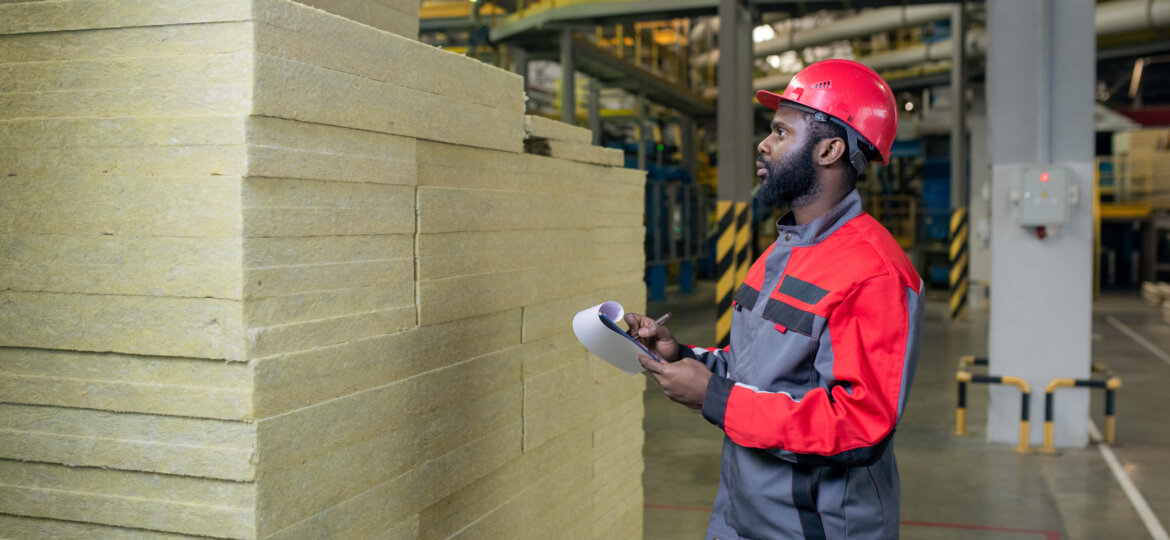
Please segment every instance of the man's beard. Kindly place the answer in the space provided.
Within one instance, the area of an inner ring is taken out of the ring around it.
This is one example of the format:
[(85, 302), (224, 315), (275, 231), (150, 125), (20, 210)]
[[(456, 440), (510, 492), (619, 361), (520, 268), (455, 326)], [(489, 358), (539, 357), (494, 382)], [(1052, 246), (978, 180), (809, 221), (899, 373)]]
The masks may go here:
[(773, 206), (782, 201), (787, 202), (793, 207), (802, 207), (814, 198), (820, 188), (815, 178), (816, 171), (813, 156), (816, 141), (809, 141), (804, 148), (790, 154), (777, 165), (761, 158), (757, 160), (757, 165), (765, 169), (766, 173), (762, 179), (755, 196), (760, 203), (767, 206)]

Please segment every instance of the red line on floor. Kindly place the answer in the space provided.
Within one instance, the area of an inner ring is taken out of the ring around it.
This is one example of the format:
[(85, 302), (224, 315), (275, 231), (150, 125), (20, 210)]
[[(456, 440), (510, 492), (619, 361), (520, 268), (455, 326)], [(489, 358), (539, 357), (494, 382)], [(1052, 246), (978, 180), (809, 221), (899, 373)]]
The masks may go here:
[[(901, 525), (908, 526), (958, 529), (1030, 534), (1043, 535), (1046, 540), (1061, 540), (1061, 534), (1056, 531), (977, 525), (948, 523), (915, 521), (900, 521)], [(713, 510), (709, 507), (697, 507), (646, 503), (643, 507), (651, 509), (674, 510), (708, 512)]]
[(1001, 532), (1032, 534), (1043, 535), (1046, 540), (1061, 540), (1061, 535), (1058, 531), (1014, 528), (978, 525), (946, 523), (914, 521), (900, 521), (903, 526), (911, 526), (975, 530)]

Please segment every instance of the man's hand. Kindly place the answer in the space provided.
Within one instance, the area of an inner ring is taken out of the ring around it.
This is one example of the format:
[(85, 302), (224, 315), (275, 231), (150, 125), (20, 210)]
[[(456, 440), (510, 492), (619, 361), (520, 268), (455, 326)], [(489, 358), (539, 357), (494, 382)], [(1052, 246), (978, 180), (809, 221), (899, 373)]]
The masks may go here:
[(643, 315), (628, 312), (623, 318), (629, 329), (628, 333), (648, 349), (654, 352), (662, 359), (668, 362), (676, 362), (680, 356), (679, 345), (670, 331), (664, 326), (656, 324), (654, 320)]
[(668, 363), (659, 362), (645, 355), (638, 355), (641, 364), (655, 379), (662, 388), (665, 394), (672, 400), (693, 409), (701, 409), (709, 380), (712, 376), (712, 372), (703, 364), (691, 358), (685, 358), (679, 361)]

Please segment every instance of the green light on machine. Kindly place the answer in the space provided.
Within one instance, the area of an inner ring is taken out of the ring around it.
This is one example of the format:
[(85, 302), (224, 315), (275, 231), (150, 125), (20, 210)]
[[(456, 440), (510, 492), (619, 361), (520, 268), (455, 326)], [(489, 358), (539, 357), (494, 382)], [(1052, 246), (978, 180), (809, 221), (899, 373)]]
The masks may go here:
[(664, 151), (665, 148), (663, 144), (658, 144), (657, 147), (656, 146), (658, 152), (660, 152)]

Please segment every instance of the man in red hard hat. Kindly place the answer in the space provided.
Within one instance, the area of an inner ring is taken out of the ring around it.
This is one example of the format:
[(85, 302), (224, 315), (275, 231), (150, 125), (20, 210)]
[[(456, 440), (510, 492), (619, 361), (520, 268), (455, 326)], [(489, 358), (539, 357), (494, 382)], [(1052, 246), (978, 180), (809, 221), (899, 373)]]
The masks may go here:
[(639, 314), (625, 316), (631, 333), (659, 354), (664, 364), (643, 355), (642, 363), (672, 400), (702, 411), (703, 417), (725, 431), (719, 487), (707, 532), (707, 539), (851, 538), (897, 538), (899, 534), (899, 479), (891, 440), (903, 411), (917, 361), (923, 318), (923, 282), (903, 251), (885, 228), (862, 210), (855, 184), (870, 160), (887, 164), (896, 129), (896, 102), (887, 84), (871, 69), (850, 60), (828, 60), (811, 65), (796, 75), (782, 94), (758, 91), (758, 102), (774, 110), (770, 134), (758, 145), (757, 171), (761, 181), (756, 197), (764, 204), (788, 203), (792, 211), (778, 221), (778, 239), (755, 261), (735, 295), (729, 348), (711, 349), (679, 345), (668, 329)]

